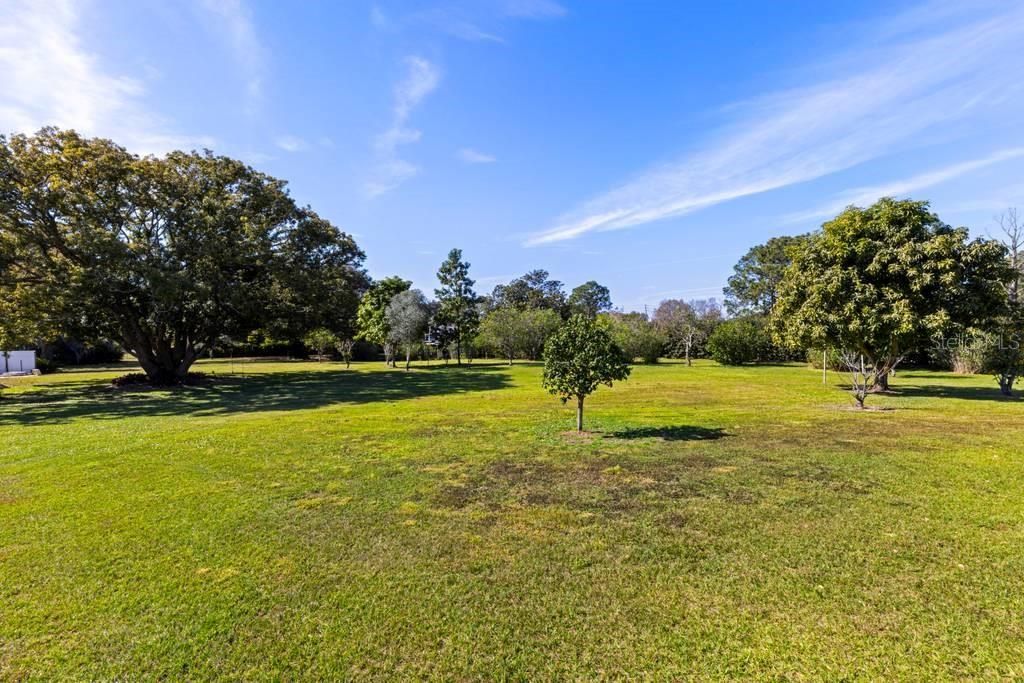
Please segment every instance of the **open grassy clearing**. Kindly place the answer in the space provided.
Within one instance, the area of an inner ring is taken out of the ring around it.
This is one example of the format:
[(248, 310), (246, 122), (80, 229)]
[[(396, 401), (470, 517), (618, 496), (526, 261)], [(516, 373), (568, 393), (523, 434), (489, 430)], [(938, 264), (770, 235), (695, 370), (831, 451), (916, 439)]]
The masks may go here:
[(377, 364), (254, 363), (230, 367), (224, 361), (199, 366), (224, 378), (213, 385), (167, 392), (112, 390), (105, 385), (122, 370), (11, 380), (0, 402), (0, 678), (226, 678), (431, 677), (440, 679), (826, 677), (904, 678), (1024, 676), (1024, 457), (1024, 402), (1001, 400), (991, 378), (907, 371), (895, 378), (896, 395), (869, 399), (894, 411), (854, 412), (849, 396), (804, 367), (639, 366), (627, 383), (599, 390), (587, 403), (587, 436), (570, 436), (574, 412), (539, 389), (539, 366), (484, 365), (392, 371)]

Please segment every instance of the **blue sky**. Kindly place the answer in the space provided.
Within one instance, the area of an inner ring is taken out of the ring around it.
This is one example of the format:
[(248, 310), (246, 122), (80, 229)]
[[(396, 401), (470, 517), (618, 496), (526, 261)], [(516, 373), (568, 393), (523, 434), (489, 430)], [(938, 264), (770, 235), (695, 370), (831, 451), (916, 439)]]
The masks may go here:
[(942, 219), (987, 234), (995, 213), (1024, 201), (1024, 77), (1024, 2), (634, 2), (545, 0), (280, 2), (265, 0), (3, 0), (0, 4), (0, 132), (24, 132), (49, 123), (113, 138), (136, 152), (159, 153), (174, 148), (211, 147), (288, 180), (294, 196), (357, 237), (373, 276), (402, 275), (430, 293), (438, 264), (451, 246), (463, 248), (481, 292), (534, 268), (545, 268), (569, 287), (594, 278), (610, 287), (616, 306), (640, 310), (668, 297), (717, 297), (735, 262), (750, 246), (775, 235), (807, 232), (849, 203), (867, 204), (883, 194), (931, 199)]

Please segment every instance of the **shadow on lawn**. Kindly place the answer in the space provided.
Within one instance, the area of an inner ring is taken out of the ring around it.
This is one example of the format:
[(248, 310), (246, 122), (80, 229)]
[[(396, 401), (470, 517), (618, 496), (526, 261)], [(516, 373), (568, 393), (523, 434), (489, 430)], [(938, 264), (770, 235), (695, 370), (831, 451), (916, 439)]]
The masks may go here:
[(727, 436), (723, 428), (709, 428), (693, 426), (671, 426), (669, 427), (650, 427), (626, 429), (608, 434), (607, 438), (627, 439), (659, 438), (666, 441), (681, 441), (714, 440)]
[(993, 380), (993, 387), (933, 385), (909, 385), (901, 386), (894, 383), (888, 395), (903, 397), (938, 398), (954, 398), (968, 400), (978, 400), (1000, 402), (1012, 402), (1020, 400), (1017, 395), (1009, 397), (1002, 395)]
[(495, 390), (510, 386), (510, 379), (498, 367), (479, 366), (471, 368), (452, 368), (430, 372), (331, 370), (276, 373), (246, 377), (217, 376), (211, 384), (166, 390), (133, 389), (115, 389), (106, 384), (87, 381), (59, 383), (22, 394), (4, 396), (0, 401), (0, 424), (51, 424), (79, 418), (106, 419), (141, 416), (201, 416), (266, 411), (283, 411), (314, 408), (337, 404), (353, 404), (403, 400), (418, 397)]

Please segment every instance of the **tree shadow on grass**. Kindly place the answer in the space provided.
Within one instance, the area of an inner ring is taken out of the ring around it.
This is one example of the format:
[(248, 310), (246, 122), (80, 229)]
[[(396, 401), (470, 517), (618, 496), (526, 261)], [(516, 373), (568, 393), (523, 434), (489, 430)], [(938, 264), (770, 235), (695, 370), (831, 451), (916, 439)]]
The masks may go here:
[(75, 381), (43, 386), (35, 390), (0, 398), (0, 424), (32, 425), (61, 423), (76, 419), (114, 419), (143, 416), (208, 416), (267, 411), (287, 411), (316, 408), (337, 404), (360, 404), (410, 399), (421, 397), (498, 390), (511, 385), (508, 376), (496, 368), (452, 369), (448, 372), (328, 370), (272, 373), (246, 377), (220, 375), (208, 384), (164, 390), (142, 389), (115, 389), (105, 382)]
[(999, 402), (1015, 402), (1020, 400), (1018, 395), (1008, 397), (1003, 395), (993, 381), (993, 387), (934, 385), (899, 385), (893, 384), (890, 391), (879, 395), (898, 397), (921, 398), (953, 398), (957, 399)]
[(659, 438), (666, 441), (683, 441), (716, 440), (729, 435), (721, 428), (709, 428), (694, 426), (669, 426), (667, 427), (653, 427), (631, 428), (607, 434), (605, 438), (629, 439)]

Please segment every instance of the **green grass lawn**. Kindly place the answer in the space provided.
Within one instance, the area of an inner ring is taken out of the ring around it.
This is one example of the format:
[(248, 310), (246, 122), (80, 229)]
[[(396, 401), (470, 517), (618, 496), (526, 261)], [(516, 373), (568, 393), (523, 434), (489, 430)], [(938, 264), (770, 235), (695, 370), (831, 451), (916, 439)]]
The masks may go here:
[(587, 435), (572, 436), (573, 408), (542, 392), (538, 365), (417, 368), (408, 374), (375, 364), (235, 363), (209, 362), (198, 368), (220, 378), (211, 385), (166, 392), (109, 389), (109, 380), (124, 369), (11, 380), (0, 401), (0, 679), (418, 678), (453, 679), (645, 678), (649, 679), (1024, 677), (1024, 402), (1001, 400), (992, 378), (900, 371), (890, 396), (871, 397), (868, 403), (893, 410), (857, 412), (834, 374), (824, 387), (819, 372), (796, 366), (725, 368), (711, 364), (638, 366), (627, 383), (599, 390), (587, 403)]

